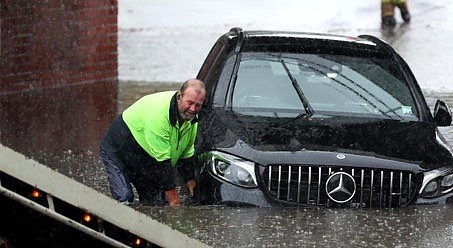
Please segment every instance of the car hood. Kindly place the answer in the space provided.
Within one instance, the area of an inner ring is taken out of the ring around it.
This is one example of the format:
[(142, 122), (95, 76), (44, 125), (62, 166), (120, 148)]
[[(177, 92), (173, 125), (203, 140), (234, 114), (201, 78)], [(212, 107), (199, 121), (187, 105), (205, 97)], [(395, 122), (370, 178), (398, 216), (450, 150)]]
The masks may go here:
[(244, 143), (252, 149), (242, 150), (236, 148), (237, 155), (246, 157), (250, 155), (240, 153), (260, 152), (286, 152), (293, 153), (299, 151), (326, 151), (347, 153), (409, 161), (417, 164), (425, 169), (434, 168), (445, 165), (453, 165), (453, 158), (450, 147), (443, 139), (436, 126), (429, 123), (412, 121), (406, 122), (398, 120), (348, 117), (336, 117), (316, 115), (310, 117), (286, 119), (244, 116), (223, 113), (217, 114), (214, 121), (210, 122), (209, 128), (204, 127), (202, 133), (210, 140), (215, 149), (219, 149), (235, 147), (238, 142)]

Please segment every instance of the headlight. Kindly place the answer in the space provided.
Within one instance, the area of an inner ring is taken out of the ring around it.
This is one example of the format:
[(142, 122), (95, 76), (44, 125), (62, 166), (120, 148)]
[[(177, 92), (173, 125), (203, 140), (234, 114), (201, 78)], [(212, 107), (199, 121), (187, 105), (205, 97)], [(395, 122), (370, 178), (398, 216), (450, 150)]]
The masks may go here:
[(430, 171), (424, 173), (424, 177), (423, 181), (422, 186), (419, 193), (421, 197), (426, 197), (430, 198), (433, 197), (437, 197), (450, 192), (453, 191), (453, 168), (449, 167), (445, 167)]
[(429, 194), (436, 192), (438, 188), (438, 184), (437, 181), (433, 180), (434, 181), (430, 181), (426, 186), (424, 190), (425, 193), (431, 193)]
[(239, 186), (246, 187), (250, 188), (259, 186), (257, 184), (256, 177), (254, 171), (254, 163), (245, 160), (225, 153), (219, 152), (211, 152), (211, 159), (208, 161), (210, 170), (213, 174), (219, 177), (224, 180)]
[(442, 179), (441, 186), (444, 187), (452, 187), (453, 185), (453, 174), (449, 174), (451, 175), (446, 176)]

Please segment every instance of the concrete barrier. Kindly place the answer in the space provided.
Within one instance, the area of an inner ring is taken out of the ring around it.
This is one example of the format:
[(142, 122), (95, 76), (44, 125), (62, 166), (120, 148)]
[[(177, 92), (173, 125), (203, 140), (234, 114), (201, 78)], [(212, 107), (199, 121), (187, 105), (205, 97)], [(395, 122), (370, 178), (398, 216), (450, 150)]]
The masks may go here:
[[(102, 223), (107, 222), (122, 230), (125, 230), (155, 245), (163, 247), (209, 247), (199, 241), (191, 238), (184, 234), (156, 221), (148, 216), (129, 207), (118, 203), (109, 197), (89, 187), (63, 175), (0, 144), (0, 171), (3, 177), (11, 177), (27, 185), (32, 189), (36, 189), (46, 195), (46, 203), (40, 203), (27, 198), (27, 194), (21, 194), (10, 185), (5, 185), (5, 182), (0, 181), (0, 193), (17, 202), (20, 202), (39, 212), (80, 230), (88, 235), (104, 241), (113, 246), (129, 246), (117, 240), (115, 236), (108, 236), (105, 227)], [(82, 224), (70, 216), (65, 216), (64, 212), (54, 206), (56, 201), (60, 202), (69, 206), (91, 214), (99, 223), (97, 230), (86, 226)]]

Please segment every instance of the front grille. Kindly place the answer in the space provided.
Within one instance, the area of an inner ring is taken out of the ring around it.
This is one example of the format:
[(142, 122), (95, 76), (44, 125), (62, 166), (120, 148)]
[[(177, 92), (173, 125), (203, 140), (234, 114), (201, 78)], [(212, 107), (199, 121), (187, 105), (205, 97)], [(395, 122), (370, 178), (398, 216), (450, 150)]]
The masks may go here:
[[(259, 176), (265, 191), (273, 198), (278, 201), (300, 205), (309, 205), (333, 207), (335, 206), (346, 207), (381, 207), (386, 208), (407, 205), (414, 196), (416, 189), (415, 176), (412, 172), (404, 171), (380, 169), (341, 167), (309, 166), (288, 165), (270, 165), (266, 167)], [(346, 174), (351, 175), (355, 182), (355, 194), (345, 202), (340, 202), (332, 200), (327, 194), (326, 185), (328, 178), (335, 173), (341, 174), (349, 178)]]

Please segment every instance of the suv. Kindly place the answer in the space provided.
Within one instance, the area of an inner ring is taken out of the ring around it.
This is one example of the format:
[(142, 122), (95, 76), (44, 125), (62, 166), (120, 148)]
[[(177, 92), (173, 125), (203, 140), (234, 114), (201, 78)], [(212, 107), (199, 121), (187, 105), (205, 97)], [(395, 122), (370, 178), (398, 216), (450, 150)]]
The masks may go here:
[(416, 204), (443, 204), (453, 202), (453, 150), (439, 132), (438, 126), (451, 126), (452, 115), (445, 102), (438, 100), (432, 115), (410, 68), (389, 44), (373, 36), (365, 35), (350, 37), (326, 34), (266, 31), (244, 31), (239, 28), (233, 28), (217, 40), (196, 77), (206, 83), (206, 101), (200, 116), (199, 131), (196, 146), (199, 162), (199, 200), (204, 204), (223, 204), (257, 206), (304, 206), (388, 208)]

